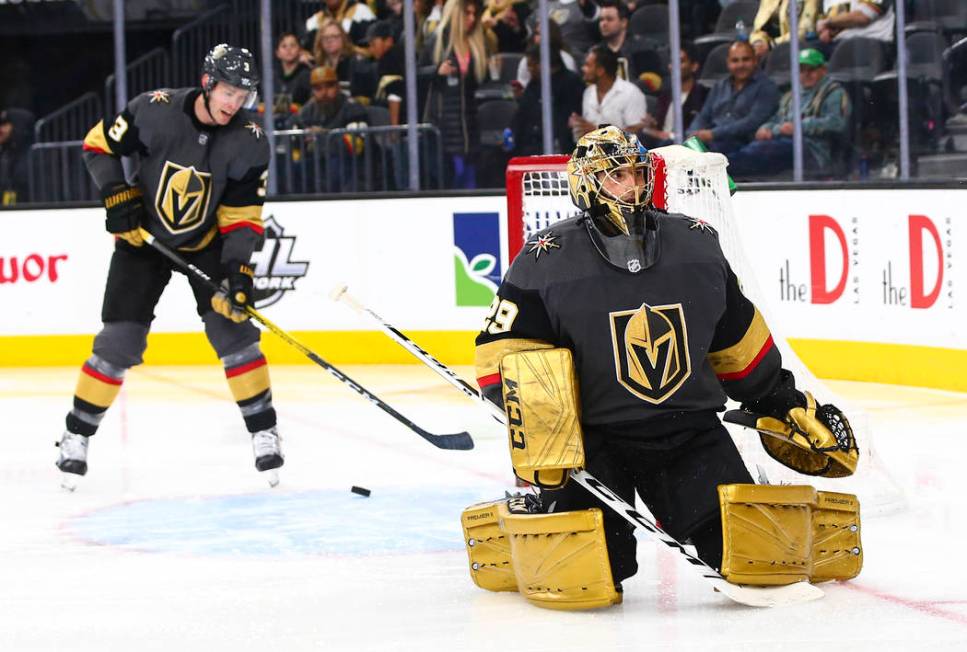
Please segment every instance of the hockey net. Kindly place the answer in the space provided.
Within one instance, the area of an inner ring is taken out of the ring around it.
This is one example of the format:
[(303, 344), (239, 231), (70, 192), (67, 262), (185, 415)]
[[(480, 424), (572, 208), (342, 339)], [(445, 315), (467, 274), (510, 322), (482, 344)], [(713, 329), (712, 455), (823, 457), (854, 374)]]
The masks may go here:
[[(811, 484), (820, 489), (853, 493), (859, 497), (865, 515), (883, 514), (900, 510), (906, 505), (902, 490), (880, 460), (875, 449), (875, 436), (869, 416), (843, 397), (832, 391), (814, 376), (796, 354), (784, 336), (779, 315), (758, 285), (755, 274), (743, 250), (729, 192), (726, 159), (722, 154), (696, 152), (681, 146), (674, 145), (651, 150), (661, 158), (656, 165), (655, 205), (670, 211), (704, 219), (717, 229), (722, 248), (746, 295), (762, 313), (782, 354), (784, 366), (795, 374), (798, 387), (809, 390), (822, 403), (834, 403), (844, 411), (853, 426), (861, 454), (857, 472), (849, 478), (832, 480), (801, 475), (777, 463), (765, 453), (755, 432), (738, 426), (727, 425), (753, 477), (774, 484)], [(554, 155), (515, 158), (510, 161), (506, 172), (508, 207), (507, 236), (509, 261), (514, 258), (530, 236), (560, 220), (575, 216), (581, 212), (570, 201), (566, 167), (568, 156)]]

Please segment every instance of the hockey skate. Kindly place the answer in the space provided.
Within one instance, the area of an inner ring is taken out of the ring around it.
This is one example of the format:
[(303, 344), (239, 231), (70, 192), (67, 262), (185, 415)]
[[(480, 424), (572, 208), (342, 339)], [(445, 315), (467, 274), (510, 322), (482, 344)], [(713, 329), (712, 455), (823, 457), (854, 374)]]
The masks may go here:
[(270, 486), (275, 487), (279, 481), (277, 469), (284, 464), (284, 457), (281, 450), (281, 439), (275, 427), (252, 433), (252, 443), (256, 469), (260, 472), (264, 473)]
[(76, 487), (77, 478), (86, 474), (87, 470), (87, 456), (89, 437), (67, 431), (65, 431), (60, 441), (56, 444), (59, 448), (59, 456), (56, 464), (62, 473), (61, 487), (72, 492)]

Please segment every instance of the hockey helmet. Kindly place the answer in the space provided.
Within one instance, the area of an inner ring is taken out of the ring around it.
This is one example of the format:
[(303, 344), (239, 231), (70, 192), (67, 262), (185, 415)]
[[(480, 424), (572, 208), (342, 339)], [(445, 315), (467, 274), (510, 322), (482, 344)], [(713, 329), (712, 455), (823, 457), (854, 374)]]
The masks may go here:
[(204, 86), (204, 90), (207, 96), (219, 81), (249, 92), (243, 107), (250, 109), (256, 105), (258, 85), (260, 80), (258, 69), (254, 56), (248, 49), (232, 46), (222, 43), (212, 48), (204, 59), (202, 72), (207, 75)]
[(635, 273), (648, 268), (658, 259), (658, 213), (651, 209), (655, 182), (653, 157), (639, 142), (637, 137), (611, 125), (605, 125), (588, 133), (579, 140), (567, 167), (571, 199), (578, 208), (584, 210), (590, 218), (586, 223), (596, 248), (607, 261), (619, 268)]

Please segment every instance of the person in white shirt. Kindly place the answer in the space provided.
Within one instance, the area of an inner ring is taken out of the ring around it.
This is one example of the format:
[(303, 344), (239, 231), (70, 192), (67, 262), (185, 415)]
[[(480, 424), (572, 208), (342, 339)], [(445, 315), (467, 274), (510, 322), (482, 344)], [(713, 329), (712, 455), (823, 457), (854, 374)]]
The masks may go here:
[(824, 17), (817, 22), (817, 30), (820, 40), (824, 43), (858, 37), (870, 38), (889, 43), (894, 42), (895, 21), (894, 0), (824, 0)]
[(636, 132), (644, 126), (648, 115), (644, 94), (634, 85), (617, 77), (618, 56), (605, 45), (594, 46), (588, 53), (582, 71), (585, 82), (589, 84), (584, 93), (582, 104), (582, 115), (572, 114), (568, 123), (574, 132), (575, 140), (604, 124), (610, 124), (629, 132)]

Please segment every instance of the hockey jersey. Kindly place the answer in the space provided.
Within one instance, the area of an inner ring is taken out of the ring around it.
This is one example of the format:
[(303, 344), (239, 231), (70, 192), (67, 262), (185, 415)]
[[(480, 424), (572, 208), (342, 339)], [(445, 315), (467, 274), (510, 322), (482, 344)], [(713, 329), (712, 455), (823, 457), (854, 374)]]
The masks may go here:
[(690, 414), (712, 415), (724, 406), (726, 395), (740, 401), (759, 398), (776, 384), (781, 367), (781, 356), (759, 311), (741, 292), (738, 282), (721, 250), (716, 232), (702, 220), (659, 212), (658, 217), (660, 255), (654, 265), (635, 274), (610, 266), (594, 248), (583, 216), (563, 221), (531, 238), (514, 261), (499, 288), (483, 328), (475, 340), (478, 382), (485, 395), (493, 396), (500, 387), (499, 361), (509, 352), (546, 347), (561, 347), (571, 349), (579, 381), (583, 424), (597, 426), (676, 420), (687, 429)]
[(145, 93), (135, 98), (107, 125), (103, 120), (91, 129), (84, 140), (85, 162), (98, 187), (124, 182), (125, 178), (120, 157), (132, 157), (137, 167), (137, 183), (142, 191), (148, 221), (143, 226), (162, 242), (183, 251), (196, 251), (209, 245), (215, 237), (223, 237), (222, 261), (246, 261), (263, 236), (262, 207), (265, 199), (269, 157), (269, 146), (261, 126), (247, 112), (241, 111), (226, 126), (207, 126), (195, 117), (194, 102), (201, 92), (198, 87), (172, 90), (162, 89)]

